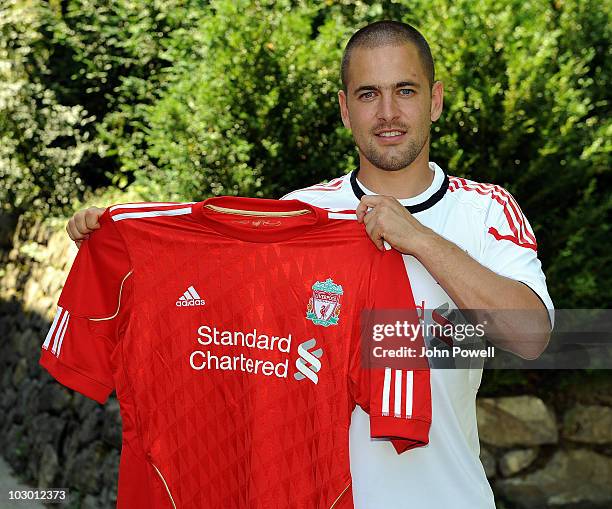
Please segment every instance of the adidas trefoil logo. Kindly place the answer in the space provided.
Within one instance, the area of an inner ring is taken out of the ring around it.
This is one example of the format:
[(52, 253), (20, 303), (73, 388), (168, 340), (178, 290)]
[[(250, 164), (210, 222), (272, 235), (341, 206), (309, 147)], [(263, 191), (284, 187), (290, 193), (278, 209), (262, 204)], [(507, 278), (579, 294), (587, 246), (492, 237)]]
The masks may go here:
[(205, 301), (200, 297), (198, 293), (193, 286), (189, 286), (182, 296), (176, 301), (176, 307), (195, 306), (201, 306), (205, 305)]

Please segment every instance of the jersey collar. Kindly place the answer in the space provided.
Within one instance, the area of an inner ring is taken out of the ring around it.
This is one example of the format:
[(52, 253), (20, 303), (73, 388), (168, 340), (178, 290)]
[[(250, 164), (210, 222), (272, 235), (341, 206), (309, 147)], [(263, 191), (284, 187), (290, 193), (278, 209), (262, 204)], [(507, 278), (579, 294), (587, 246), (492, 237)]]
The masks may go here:
[[(415, 197), (399, 200), (402, 205), (411, 213), (418, 213), (430, 208), (443, 198), (449, 186), (449, 179), (445, 172), (434, 162), (429, 162), (429, 167), (434, 173), (434, 177), (430, 186), (424, 191)], [(353, 192), (359, 201), (365, 195), (375, 194), (363, 186), (357, 179), (359, 169), (355, 169), (350, 176), (350, 181)]]
[[(302, 234), (311, 229), (329, 222), (328, 212), (323, 209), (295, 200), (278, 200), (224, 196), (210, 198), (194, 205), (195, 219), (202, 224), (226, 236), (245, 241), (264, 243), (285, 241)], [(227, 209), (233, 209), (246, 212), (244, 214), (221, 212), (209, 209), (206, 205), (213, 205)], [(248, 211), (261, 212), (273, 212), (281, 215), (275, 216), (258, 216), (249, 214)], [(308, 210), (303, 215), (292, 216), (291, 212)]]

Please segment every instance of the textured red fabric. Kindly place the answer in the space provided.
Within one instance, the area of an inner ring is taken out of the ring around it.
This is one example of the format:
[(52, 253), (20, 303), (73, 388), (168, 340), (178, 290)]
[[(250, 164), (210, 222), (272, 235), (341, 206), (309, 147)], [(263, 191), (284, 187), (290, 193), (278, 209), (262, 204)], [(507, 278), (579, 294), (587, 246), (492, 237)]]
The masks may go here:
[[(352, 508), (347, 431), (355, 403), (371, 412), (373, 436), (391, 438), (399, 452), (427, 443), (431, 408), (428, 370), (414, 371), (413, 415), (383, 414), (381, 400), (386, 369), (366, 369), (360, 361), (360, 311), (380, 307), (415, 309), (413, 297), (400, 254), (394, 251), (380, 252), (368, 238), (362, 225), (342, 214), (332, 219), (327, 211), (300, 202), (228, 198), (215, 198), (194, 204), (124, 204), (109, 208), (101, 218), (101, 226), (83, 243), (60, 298), (58, 312), (43, 347), (41, 364), (60, 382), (102, 403), (114, 387), (121, 407), (123, 439), (117, 506), (122, 509), (212, 508)], [(250, 211), (238, 213), (222, 209)]]

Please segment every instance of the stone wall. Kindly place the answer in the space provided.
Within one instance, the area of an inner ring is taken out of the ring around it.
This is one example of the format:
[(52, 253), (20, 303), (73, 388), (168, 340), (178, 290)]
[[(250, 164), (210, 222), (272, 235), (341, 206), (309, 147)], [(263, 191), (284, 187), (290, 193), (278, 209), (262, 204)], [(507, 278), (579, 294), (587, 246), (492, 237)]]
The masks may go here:
[(70, 504), (62, 507), (92, 509), (115, 508), (119, 455), (121, 444), (121, 423), (117, 401), (112, 399), (103, 407), (54, 381), (38, 364), (41, 346), (52, 320), (60, 290), (77, 251), (59, 224), (28, 223), (20, 218), (9, 240), (5, 229), (0, 226), (0, 297), (0, 440), (0, 453), (8, 462), (18, 477), (37, 488), (68, 488)]
[(604, 405), (585, 405), (575, 401), (559, 416), (539, 398), (525, 395), (512, 397), (480, 398), (477, 402), (479, 435), (481, 442), (481, 459), (496, 494), (497, 499), (511, 503), (510, 507), (525, 508), (563, 507), (579, 508), (610, 507), (612, 500), (612, 408)]
[[(52, 320), (59, 292), (77, 250), (64, 233), (63, 221), (28, 223), (21, 219), (15, 223), (8, 218), (0, 218), (0, 444), (0, 453), (22, 479), (37, 487), (69, 488), (72, 508), (111, 508), (115, 506), (119, 454), (121, 443), (121, 423), (118, 404), (114, 398), (102, 406), (56, 383), (38, 365), (40, 348)], [(504, 397), (480, 398), (478, 402), (478, 419), (482, 449), (481, 458), (496, 495), (498, 508), (540, 509), (553, 508), (600, 509), (612, 507), (612, 395), (582, 399), (579, 391), (568, 401), (554, 405), (538, 394)]]

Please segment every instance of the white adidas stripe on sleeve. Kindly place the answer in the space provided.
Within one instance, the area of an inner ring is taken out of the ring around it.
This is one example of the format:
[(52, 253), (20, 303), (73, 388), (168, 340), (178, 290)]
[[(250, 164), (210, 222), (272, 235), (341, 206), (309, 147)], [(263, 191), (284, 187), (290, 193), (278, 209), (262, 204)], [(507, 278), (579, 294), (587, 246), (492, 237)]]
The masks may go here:
[(391, 368), (385, 368), (385, 374), (384, 379), (382, 401), (382, 405), (381, 412), (383, 416), (389, 416), (390, 396), (391, 374)]
[(412, 418), (413, 406), (414, 380), (414, 372), (411, 370), (406, 372), (406, 412), (405, 416), (408, 418)]
[(149, 203), (142, 203), (120, 204), (110, 207), (109, 211), (112, 212), (115, 210), (120, 209), (143, 208), (149, 208), (161, 206), (174, 206), (191, 205), (197, 202), (181, 202), (177, 203), (165, 202), (151, 202)]
[(63, 309), (62, 307), (58, 306), (55, 315), (54, 319), (50, 328), (45, 338), (45, 340), (43, 344), (43, 349), (48, 349), (49, 345), (54, 333), (55, 329), (56, 328)]
[[(414, 386), (414, 371), (406, 371), (406, 382), (404, 386), (403, 382), (404, 372), (398, 369), (385, 368), (384, 383), (383, 383), (381, 412), (384, 417), (390, 415), (391, 394), (392, 378), (394, 378), (393, 384), (394, 390), (394, 409), (393, 416), (398, 417), (411, 418), (413, 410)], [(402, 413), (402, 400), (405, 400), (404, 411)]]
[(187, 207), (187, 208), (160, 210), (144, 212), (139, 212), (123, 213), (110, 216), (114, 221), (118, 221), (126, 219), (130, 219), (150, 217), (165, 216), (173, 216), (189, 214), (193, 211), (191, 207)]
[(70, 314), (66, 311), (66, 321), (60, 333), (59, 331), (59, 338), (57, 341), (57, 357), (59, 357), (61, 352), (61, 349), (63, 342), (68, 326), (70, 318)]
[(51, 352), (58, 357), (59, 357), (64, 338), (67, 330), (70, 317), (70, 313), (59, 305), (58, 307), (53, 322), (45, 338), (42, 348), (48, 350), (51, 345)]
[(52, 353), (59, 356), (58, 349), (61, 339), (65, 333), (69, 316), (69, 314), (65, 309), (60, 323), (55, 334), (54, 335), (54, 339), (52, 349)]

